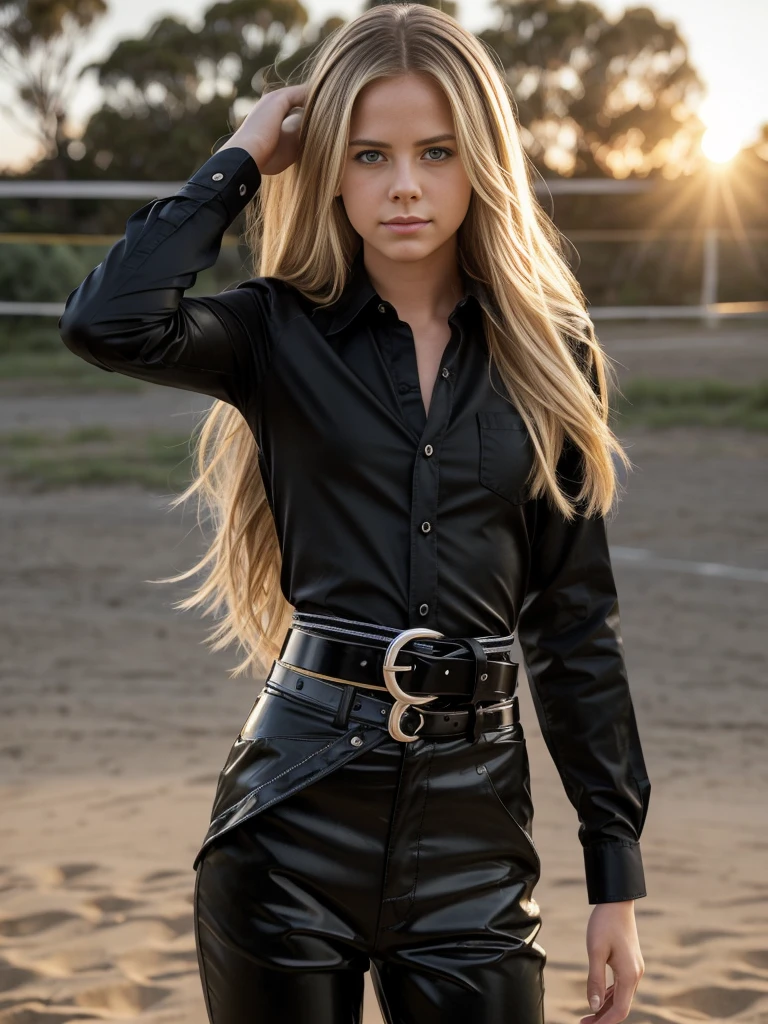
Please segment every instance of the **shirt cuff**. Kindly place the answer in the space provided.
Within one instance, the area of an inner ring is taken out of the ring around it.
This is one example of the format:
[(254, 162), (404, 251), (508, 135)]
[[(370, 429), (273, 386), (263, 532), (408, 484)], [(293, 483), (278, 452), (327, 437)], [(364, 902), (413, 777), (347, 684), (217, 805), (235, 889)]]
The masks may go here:
[(220, 196), (225, 205), (231, 222), (256, 194), (261, 182), (261, 175), (255, 161), (249, 152), (243, 148), (234, 146), (217, 151), (201, 166), (189, 180), (191, 184), (204, 186)]
[(643, 865), (639, 841), (615, 839), (602, 841), (583, 847), (583, 851), (589, 904), (623, 901), (643, 897), (646, 893)]

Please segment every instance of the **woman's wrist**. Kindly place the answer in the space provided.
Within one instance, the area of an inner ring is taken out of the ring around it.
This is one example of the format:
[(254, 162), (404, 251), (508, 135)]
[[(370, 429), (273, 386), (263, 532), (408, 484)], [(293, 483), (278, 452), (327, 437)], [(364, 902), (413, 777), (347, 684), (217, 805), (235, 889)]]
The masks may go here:
[(238, 137), (238, 133), (236, 132), (227, 137), (223, 137), (225, 140), (221, 145), (216, 147), (212, 152), (218, 152), (224, 149), (231, 148), (241, 148), (247, 151), (258, 165), (260, 156), (252, 145), (247, 144), (246, 140)]

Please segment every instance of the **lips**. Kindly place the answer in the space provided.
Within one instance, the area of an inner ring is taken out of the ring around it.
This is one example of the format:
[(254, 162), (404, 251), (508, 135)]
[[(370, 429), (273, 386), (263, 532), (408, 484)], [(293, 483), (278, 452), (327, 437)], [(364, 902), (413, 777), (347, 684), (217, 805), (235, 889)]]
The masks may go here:
[(429, 221), (416, 220), (408, 222), (383, 222), (383, 226), (387, 228), (394, 234), (403, 236), (416, 234), (423, 228), (429, 226)]

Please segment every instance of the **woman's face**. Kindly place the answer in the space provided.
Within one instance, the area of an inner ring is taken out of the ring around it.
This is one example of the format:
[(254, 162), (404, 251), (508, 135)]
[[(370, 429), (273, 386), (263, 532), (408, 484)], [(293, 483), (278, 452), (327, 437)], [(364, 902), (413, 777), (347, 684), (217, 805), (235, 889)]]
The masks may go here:
[[(357, 97), (353, 108), (346, 162), (339, 192), (351, 225), (368, 246), (393, 261), (415, 261), (425, 258), (454, 236), (466, 215), (471, 197), (471, 185), (458, 155), (451, 109), (443, 91), (429, 76), (409, 74), (394, 78), (377, 80), (366, 86)], [(398, 216), (417, 217), (427, 223), (406, 232), (386, 226), (386, 222)]]

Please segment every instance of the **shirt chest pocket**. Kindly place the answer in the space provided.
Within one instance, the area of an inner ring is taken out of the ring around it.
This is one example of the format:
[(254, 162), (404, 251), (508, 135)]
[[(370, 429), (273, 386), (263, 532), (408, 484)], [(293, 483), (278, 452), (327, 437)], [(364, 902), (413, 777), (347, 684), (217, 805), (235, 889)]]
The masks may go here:
[(479, 480), (482, 485), (514, 504), (521, 504), (527, 500), (528, 492), (527, 479), (534, 465), (535, 454), (527, 428), (519, 413), (511, 411), (478, 411), (477, 416), (480, 443)]

